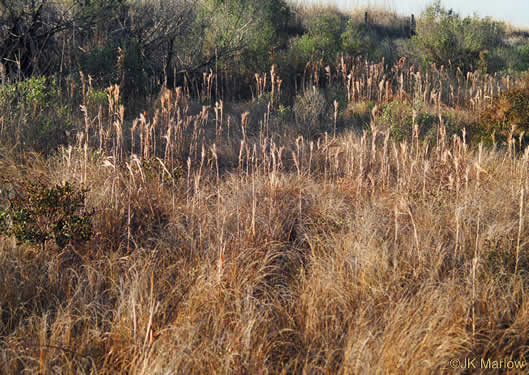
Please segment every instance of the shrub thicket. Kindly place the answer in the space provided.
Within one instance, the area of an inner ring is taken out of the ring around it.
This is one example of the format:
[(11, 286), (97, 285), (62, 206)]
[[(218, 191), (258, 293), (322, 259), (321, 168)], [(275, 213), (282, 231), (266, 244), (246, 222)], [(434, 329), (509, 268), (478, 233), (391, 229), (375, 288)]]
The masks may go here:
[(2, 134), (12, 144), (46, 153), (65, 143), (69, 140), (74, 127), (73, 122), (73, 110), (68, 104), (63, 104), (62, 92), (56, 81), (52, 78), (48, 79), (43, 76), (33, 76), (23, 80), (11, 83), (7, 82), (0, 86), (0, 110), (3, 114), (2, 118), (4, 123)]
[[(504, 45), (505, 37), (505, 29), (504, 25), (489, 18), (469, 17), (462, 18), (455, 11), (445, 9), (439, 0), (428, 7), (418, 21), (417, 26), (417, 35), (412, 39), (420, 57), (428, 61), (447, 66), (451, 64), (458, 66), (464, 71), (472, 71), (479, 68), (484, 71), (489, 71), (488, 61), (492, 51)], [(500, 70), (501, 66), (497, 66), (494, 70)]]
[(268, 71), (274, 62), (282, 66), (283, 87), (288, 90), (302, 74), (308, 61), (322, 61), (323, 65), (333, 64), (341, 55), (366, 57), (373, 62), (383, 58), (389, 63), (396, 61), (404, 54), (415, 62), (433, 62), (446, 65), (450, 62), (467, 72), (476, 69), (489, 72), (527, 69), (527, 39), (522, 32), (513, 43), (502, 23), (475, 17), (464, 18), (443, 8), (437, 1), (418, 17), (415, 38), (410, 16), (368, 9), (364, 18), (364, 9), (348, 14), (334, 8), (310, 7), (295, 5), (284, 0), (269, 0), (257, 2), (245, 0), (141, 0), (112, 0), (74, 1), (69, 7), (65, 2), (25, 1), (5, 1), (0, 4), (0, 58), (9, 77), (18, 79), (34, 75), (60, 75), (59, 83), (66, 76), (78, 76), (78, 70), (90, 74), (96, 87), (102, 88), (119, 83), (124, 102), (138, 107), (142, 100), (156, 94), (162, 85), (185, 86), (196, 96), (200, 96), (208, 82), (204, 82), (203, 73), (215, 72), (214, 97), (250, 97), (252, 92), (246, 88), (252, 82), (254, 73)]
[(305, 22), (306, 33), (297, 40), (294, 46), (296, 53), (306, 61), (310, 59), (315, 61), (322, 60), (326, 64), (334, 62), (337, 54), (341, 49), (341, 43), (340, 38), (345, 26), (344, 16), (338, 12), (329, 10), (316, 13), (308, 16)]

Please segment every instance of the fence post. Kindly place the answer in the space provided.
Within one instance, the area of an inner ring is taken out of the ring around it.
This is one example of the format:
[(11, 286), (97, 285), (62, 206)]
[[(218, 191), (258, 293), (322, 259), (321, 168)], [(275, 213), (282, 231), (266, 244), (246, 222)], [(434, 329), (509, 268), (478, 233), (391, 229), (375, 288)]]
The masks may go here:
[(411, 23), (410, 32), (411, 36), (416, 35), (416, 23), (415, 18), (413, 13), (411, 16)]

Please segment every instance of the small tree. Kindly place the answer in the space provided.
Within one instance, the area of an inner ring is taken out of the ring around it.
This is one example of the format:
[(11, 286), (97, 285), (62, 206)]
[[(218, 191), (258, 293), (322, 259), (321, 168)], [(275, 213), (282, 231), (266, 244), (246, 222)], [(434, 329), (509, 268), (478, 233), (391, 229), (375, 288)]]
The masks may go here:
[[(199, 15), (198, 19), (202, 26), (203, 31), (202, 48), (202, 62), (199, 62), (198, 68), (210, 67), (220, 63), (223, 67), (241, 62), (240, 67), (254, 74), (256, 69), (261, 70), (267, 69), (270, 62), (267, 54), (277, 46), (280, 30), (286, 25), (289, 15), (289, 9), (284, 0), (251, 1), (247, 0), (201, 0), (198, 7)], [(197, 71), (195, 67), (190, 70)]]

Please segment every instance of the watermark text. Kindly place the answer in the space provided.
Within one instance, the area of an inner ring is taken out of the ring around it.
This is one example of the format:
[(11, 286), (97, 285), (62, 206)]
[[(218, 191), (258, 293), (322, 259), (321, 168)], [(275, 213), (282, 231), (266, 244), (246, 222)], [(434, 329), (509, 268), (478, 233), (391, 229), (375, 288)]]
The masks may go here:
[(517, 360), (506, 358), (499, 359), (489, 358), (464, 358), (462, 359), (451, 359), (448, 364), (449, 368), (456, 369), (523, 369), (528, 367), (528, 362), (525, 360)]

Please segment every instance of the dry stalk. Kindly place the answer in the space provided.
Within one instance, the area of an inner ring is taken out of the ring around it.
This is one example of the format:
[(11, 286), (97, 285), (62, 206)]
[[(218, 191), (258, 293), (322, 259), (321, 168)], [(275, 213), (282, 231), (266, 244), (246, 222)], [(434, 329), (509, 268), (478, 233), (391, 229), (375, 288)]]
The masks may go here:
[(524, 200), (524, 188), (522, 187), (520, 191), (520, 202), (519, 219), (518, 234), (517, 238), (516, 257), (514, 274), (516, 275), (518, 270), (519, 259), (520, 249), (521, 233), (522, 235), (524, 216), (523, 218)]

